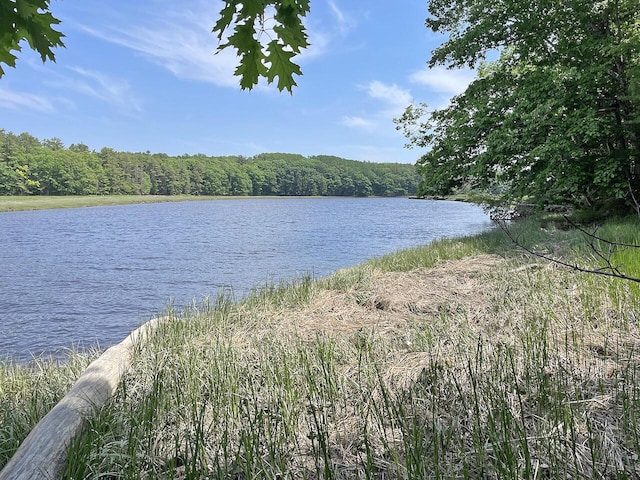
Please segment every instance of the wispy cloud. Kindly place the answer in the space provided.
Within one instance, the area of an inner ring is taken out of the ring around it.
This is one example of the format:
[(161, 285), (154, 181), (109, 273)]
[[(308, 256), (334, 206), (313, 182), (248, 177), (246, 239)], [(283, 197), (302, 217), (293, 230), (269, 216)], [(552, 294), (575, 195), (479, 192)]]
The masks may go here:
[[(306, 23), (307, 31), (309, 35), (311, 45), (300, 56), (301, 64), (307, 60), (317, 58), (333, 51), (332, 47), (338, 42), (343, 39), (358, 25), (359, 19), (354, 15), (348, 12), (343, 8), (334, 0), (328, 0), (328, 10), (324, 10), (324, 6), (320, 4), (314, 7)], [(340, 45), (339, 49), (350, 48), (354, 48), (351, 46)]]
[(16, 110), (30, 110), (40, 112), (52, 112), (56, 110), (52, 102), (48, 98), (33, 94), (13, 91), (6, 88), (0, 87), (0, 108)]
[(394, 84), (389, 85), (378, 81), (371, 81), (366, 87), (367, 92), (370, 97), (382, 100), (391, 107), (396, 108), (403, 109), (412, 102), (412, 97), (409, 91), (401, 88)]
[[(218, 39), (212, 32), (212, 28), (216, 21), (220, 2), (193, 0), (186, 9), (181, 4), (178, 9), (168, 2), (161, 2), (162, 6), (161, 13), (146, 11), (135, 16), (145, 15), (144, 21), (139, 18), (114, 18), (108, 26), (101, 27), (85, 25), (79, 26), (84, 32), (109, 43), (115, 44), (136, 52), (153, 64), (169, 71), (178, 78), (210, 83), (225, 87), (238, 88), (238, 77), (233, 75), (239, 61), (236, 53), (231, 47), (217, 53)], [(295, 60), (302, 64), (332, 52), (337, 41), (344, 38), (358, 23), (357, 18), (348, 12), (335, 0), (329, 0), (327, 6), (315, 8), (305, 22), (311, 43)]]
[(376, 131), (389, 130), (393, 118), (398, 117), (412, 101), (411, 93), (395, 84), (387, 84), (376, 80), (360, 87), (366, 92), (368, 97), (378, 101), (378, 105), (377, 110), (365, 116), (361, 115), (343, 116), (341, 120), (341, 124), (351, 128), (357, 129), (372, 133)]
[(109, 76), (102, 73), (77, 67), (67, 67), (74, 73), (71, 75), (63, 75), (61, 84), (66, 88), (72, 89), (76, 92), (96, 98), (113, 106), (123, 113), (134, 114), (143, 111), (140, 102), (127, 81)]
[(344, 13), (333, 0), (329, 0), (328, 3), (332, 14), (335, 20), (337, 27), (338, 31), (342, 34), (346, 34), (350, 30), (354, 23), (349, 16)]
[(215, 22), (215, 8), (196, 2), (197, 10), (182, 9), (178, 11), (163, 11), (161, 16), (155, 15), (145, 20), (147, 26), (131, 25), (125, 27), (117, 26), (102, 30), (86, 26), (81, 27), (84, 31), (105, 41), (122, 46), (139, 53), (153, 63), (170, 71), (179, 78), (209, 82), (217, 85), (238, 87), (238, 80), (233, 74), (237, 61), (236, 54), (229, 49), (215, 54), (218, 45), (216, 37), (212, 33), (212, 28)]
[(368, 131), (372, 131), (376, 128), (377, 124), (374, 120), (365, 118), (358, 116), (344, 116), (340, 123), (345, 126), (352, 128), (360, 129)]
[(413, 73), (410, 77), (410, 81), (430, 87), (435, 92), (451, 95), (460, 95), (474, 79), (476, 74), (474, 71), (466, 69), (451, 70), (438, 66), (439, 67), (427, 68)]

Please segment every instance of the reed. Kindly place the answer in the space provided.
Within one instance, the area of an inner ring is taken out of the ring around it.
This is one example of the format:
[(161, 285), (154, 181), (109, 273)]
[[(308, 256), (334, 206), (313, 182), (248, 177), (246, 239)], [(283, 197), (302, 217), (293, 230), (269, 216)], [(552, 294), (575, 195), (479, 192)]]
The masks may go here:
[(45, 357), (35, 358), (27, 365), (20, 365), (7, 361), (0, 362), (0, 466), (4, 465), (11, 457), (32, 428), (67, 392), (82, 372), (97, 355), (97, 352), (86, 352), (70, 351), (64, 363), (54, 359)]

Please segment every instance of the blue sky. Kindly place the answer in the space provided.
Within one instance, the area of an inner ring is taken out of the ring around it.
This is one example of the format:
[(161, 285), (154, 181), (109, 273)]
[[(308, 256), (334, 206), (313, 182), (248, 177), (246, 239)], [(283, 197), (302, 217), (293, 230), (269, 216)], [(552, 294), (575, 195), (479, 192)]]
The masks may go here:
[(63, 22), (58, 27), (65, 35), (66, 49), (56, 49), (56, 63), (42, 63), (36, 54), (24, 46), (16, 69), (8, 68), (0, 81), (0, 127), (17, 134), (26, 131), (41, 139), (58, 137), (66, 144), (84, 143), (96, 151), (108, 146), (117, 150), (162, 152), (172, 155), (191, 154), (252, 156), (264, 152), (290, 152), (307, 156), (324, 154), (362, 161), (415, 163), (422, 151), (404, 148), (405, 140), (392, 122), (410, 102), (425, 102), (434, 107), (443, 107), (452, 95), (462, 92), (473, 76), (469, 71), (427, 70), (426, 63), (432, 50), (443, 38), (425, 29), (427, 1), (411, 0), (313, 0), (306, 23), (312, 46), (297, 58), (304, 75), (298, 79), (293, 95), (278, 92), (274, 85), (261, 84), (252, 91), (241, 91), (233, 72), (237, 61), (230, 49), (216, 56), (217, 38), (211, 33), (221, 2), (196, 0), (185, 2), (153, 0), (95, 2), (83, 0), (55, 0), (50, 4), (54, 15)]

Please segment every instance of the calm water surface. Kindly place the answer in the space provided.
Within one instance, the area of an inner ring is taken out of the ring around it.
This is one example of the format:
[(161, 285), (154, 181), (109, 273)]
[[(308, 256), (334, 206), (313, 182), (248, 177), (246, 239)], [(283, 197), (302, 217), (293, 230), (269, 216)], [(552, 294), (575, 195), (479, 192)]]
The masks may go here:
[(85, 347), (98, 344), (102, 347), (121, 341), (130, 331), (160, 312), (170, 303), (180, 307), (229, 288), (237, 297), (245, 294), (253, 287), (310, 274), (321, 278), (340, 268), (402, 248), (424, 244), (438, 238), (479, 232), (492, 226), (480, 207), (456, 202), (415, 201), (402, 198), (383, 199), (327, 198), (282, 198), (205, 201), (0, 213), (0, 356), (24, 361), (43, 352), (58, 352), (72, 346)]

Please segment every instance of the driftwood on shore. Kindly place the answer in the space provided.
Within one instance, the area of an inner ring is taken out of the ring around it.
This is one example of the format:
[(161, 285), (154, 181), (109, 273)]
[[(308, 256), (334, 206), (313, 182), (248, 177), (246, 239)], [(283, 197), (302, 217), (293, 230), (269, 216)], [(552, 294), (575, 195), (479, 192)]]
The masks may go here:
[(32, 430), (0, 473), (0, 480), (58, 479), (63, 471), (71, 442), (81, 434), (87, 419), (106, 403), (114, 394), (123, 375), (130, 367), (134, 347), (144, 341), (158, 326), (163, 319), (157, 318), (146, 323), (133, 332), (122, 342), (109, 348), (97, 359), (88, 366), (67, 394)]

